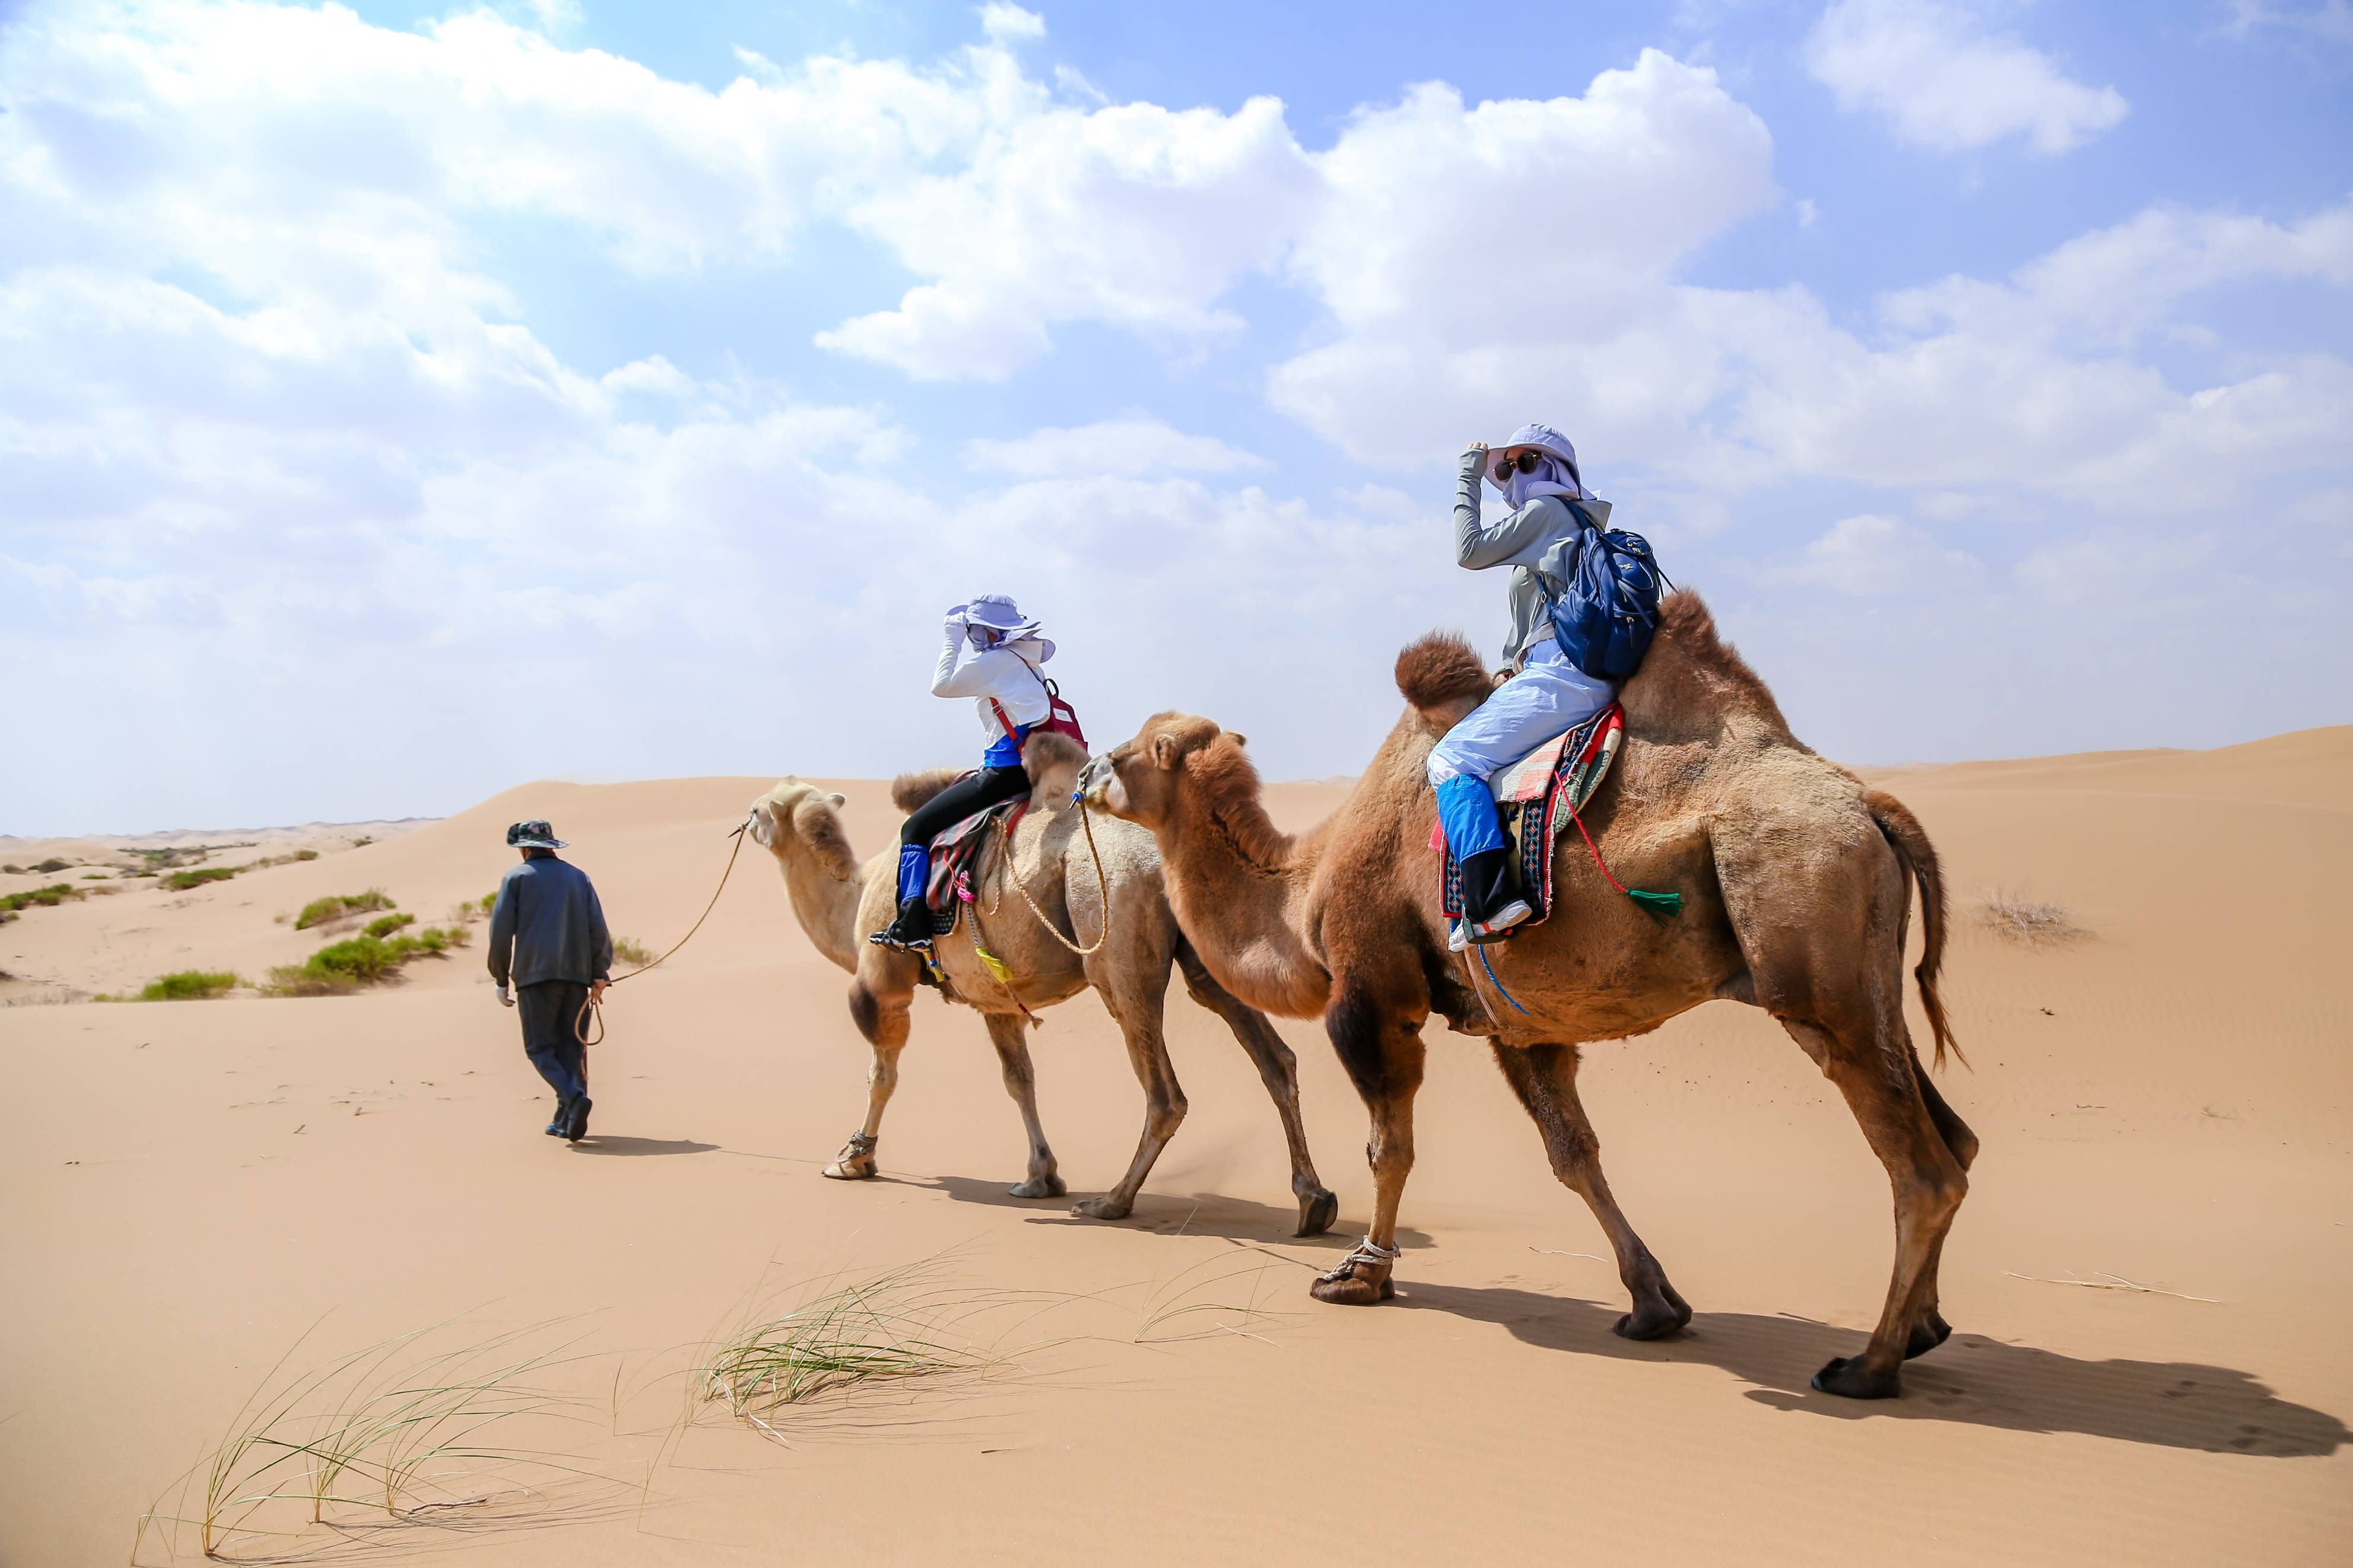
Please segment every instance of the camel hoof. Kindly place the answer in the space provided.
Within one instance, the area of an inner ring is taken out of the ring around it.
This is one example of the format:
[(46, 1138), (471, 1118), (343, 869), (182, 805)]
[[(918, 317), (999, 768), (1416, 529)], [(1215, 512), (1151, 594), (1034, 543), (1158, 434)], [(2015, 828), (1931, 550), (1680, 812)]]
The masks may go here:
[(1385, 1274), (1377, 1282), (1356, 1275), (1337, 1279), (1321, 1278), (1311, 1286), (1310, 1294), (1314, 1300), (1330, 1304), (1349, 1305), (1371, 1305), (1393, 1300), (1396, 1293), (1392, 1281)]
[(1327, 1190), (1318, 1189), (1302, 1201), (1300, 1223), (1294, 1236), (1303, 1237), (1323, 1234), (1330, 1229), (1337, 1219), (1337, 1195)]
[(1132, 1211), (1132, 1204), (1116, 1201), (1108, 1195), (1081, 1202), (1071, 1206), (1071, 1212), (1075, 1216), (1097, 1220), (1114, 1221), (1127, 1217)]
[(822, 1173), (825, 1177), (838, 1180), (849, 1181), (871, 1178), (878, 1173), (878, 1164), (871, 1154), (846, 1160), (839, 1159), (824, 1167)]
[(1648, 1341), (1669, 1337), (1679, 1332), (1688, 1324), (1691, 1315), (1688, 1307), (1661, 1300), (1639, 1305), (1636, 1310), (1621, 1316), (1613, 1325), (1613, 1333), (1631, 1341)]
[(1894, 1370), (1877, 1373), (1869, 1369), (1863, 1357), (1834, 1357), (1811, 1379), (1811, 1386), (1818, 1391), (1852, 1399), (1882, 1399), (1897, 1397), (1901, 1391), (1898, 1373)]
[(1912, 1327), (1905, 1351), (1905, 1359), (1916, 1358), (1938, 1347), (1949, 1338), (1952, 1331), (1948, 1323), (1932, 1308)]
[(1039, 1199), (1058, 1197), (1066, 1194), (1066, 1185), (1058, 1175), (1050, 1174), (1040, 1177), (1033, 1177), (1008, 1189), (1009, 1195), (1024, 1199)]

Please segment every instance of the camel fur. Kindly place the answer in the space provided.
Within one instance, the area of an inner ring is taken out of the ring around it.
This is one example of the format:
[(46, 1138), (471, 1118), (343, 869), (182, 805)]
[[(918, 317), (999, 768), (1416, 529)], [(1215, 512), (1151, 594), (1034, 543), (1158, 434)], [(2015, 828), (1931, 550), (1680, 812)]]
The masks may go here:
[[(1109, 916), (1109, 936), (1092, 955), (1081, 957), (1047, 932), (1007, 880), (1002, 842), (986, 852), (976, 875), (977, 900), (955, 931), (937, 940), (938, 984), (945, 997), (980, 1011), (1029, 1136), (1027, 1179), (1009, 1190), (1017, 1198), (1054, 1198), (1067, 1192), (1039, 1119), (1027, 1030), (1034, 1014), (1092, 987), (1119, 1025), (1147, 1104), (1145, 1127), (1129, 1170), (1109, 1192), (1074, 1205), (1073, 1214), (1109, 1221), (1123, 1218), (1187, 1110), (1163, 1038), (1164, 1002), (1173, 963), (1194, 998), (1224, 1019), (1252, 1060), (1275, 1103), (1289, 1148), (1301, 1237), (1324, 1232), (1336, 1217), (1336, 1197), (1317, 1178), (1303, 1129), (1294, 1057), (1261, 1012), (1240, 1002), (1211, 975), (1180, 932), (1163, 889), (1159, 858), (1147, 832), (1098, 815), (1092, 826), (1103, 868), (1102, 891), (1071, 792), (1084, 752), (1062, 736), (1047, 731), (1031, 736), (1023, 758), (1033, 777), (1033, 803), (1013, 833), (1011, 870), (1040, 910), (1081, 946), (1092, 945)], [(874, 1176), (881, 1122), (894, 1089), (923, 965), (917, 957), (868, 942), (895, 911), (896, 847), (859, 863), (839, 815), (844, 798), (787, 777), (753, 804), (750, 833), (777, 858), (797, 919), (815, 946), (852, 976), (849, 1013), (872, 1051), (866, 1120), (823, 1173), (842, 1180)], [(936, 770), (895, 780), (892, 797), (903, 812), (921, 806), (959, 775)], [(997, 980), (977, 954), (982, 943), (1006, 966), (1010, 982)]]
[(1207, 719), (1165, 712), (1087, 770), (1088, 798), (1155, 834), (1178, 921), (1213, 975), (1244, 1001), (1285, 1016), (1319, 1016), (1372, 1116), (1368, 1155), (1377, 1192), (1366, 1244), (1313, 1288), (1320, 1300), (1366, 1305), (1393, 1296), (1398, 1207), (1413, 1157), (1411, 1107), (1424, 1072), (1423, 1022), (1435, 1011), (1459, 1031), (1485, 1037), (1504, 1076), (1540, 1130), (1557, 1178), (1585, 1199), (1609, 1238), (1632, 1305), (1616, 1331), (1641, 1340), (1679, 1332), (1692, 1313), (1612, 1198), (1576, 1086), (1580, 1045), (1643, 1034), (1709, 999), (1733, 999), (1771, 1012), (1844, 1096), (1894, 1188), (1898, 1249), (1883, 1314), (1862, 1354), (1824, 1366), (1815, 1386), (1855, 1398), (1896, 1394), (1901, 1363), (1947, 1338), (1936, 1285), (1941, 1244), (1964, 1195), (1978, 1141), (1927, 1078), (1904, 1020), (1902, 968), (1912, 886), (1923, 903), (1925, 952), (1915, 974), (1940, 1065), (1952, 1039), (1937, 985), (1947, 931), (1942, 871), (1928, 837), (1904, 805), (1799, 742), (1766, 686), (1725, 643), (1695, 594), (1673, 593), (1642, 669), (1622, 689), (1627, 738), (1612, 773), (1581, 816), (1624, 885), (1683, 894), (1681, 917), (1658, 921), (1605, 883), (1573, 829), (1557, 845), (1552, 917), (1500, 945), (1449, 955), (1425, 762), (1435, 741), (1482, 699), (1493, 679), (1461, 638), (1432, 635), (1404, 650), (1394, 672), (1409, 707), (1338, 812), (1311, 832), (1293, 837), (1272, 826), (1242, 742)]

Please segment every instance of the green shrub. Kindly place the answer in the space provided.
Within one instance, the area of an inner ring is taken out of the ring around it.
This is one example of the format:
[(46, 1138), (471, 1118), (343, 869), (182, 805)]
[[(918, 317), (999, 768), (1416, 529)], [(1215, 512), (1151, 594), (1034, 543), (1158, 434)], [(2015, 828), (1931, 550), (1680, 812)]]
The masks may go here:
[(210, 882), (228, 879), (237, 874), (236, 869), (227, 868), (211, 868), (176, 871), (163, 879), (165, 886), (174, 890), (185, 890)]
[(347, 914), (388, 910), (394, 907), (394, 901), (380, 889), (371, 889), (359, 895), (330, 896), (313, 900), (304, 907), (293, 921), (295, 929), (303, 930), (338, 919)]
[[(303, 996), (343, 994), (387, 980), (404, 963), (421, 955), (441, 956), (448, 947), (465, 947), (471, 938), (462, 929), (427, 927), (413, 934), (385, 935), (399, 927), (378, 920), (363, 934), (329, 944), (301, 964), (273, 968), (265, 994), (280, 996)], [(406, 924), (412, 917), (401, 915), (398, 924)]]
[[(460, 924), (438, 928), (438, 933), (448, 946), (461, 948), (470, 945), (471, 938), (470, 932)], [(420, 934), (432, 934), (429, 928), (428, 932)]]
[(403, 946), (371, 936), (359, 936), (332, 943), (313, 954), (305, 966), (344, 975), (365, 984), (378, 981), (396, 968), (403, 958)]
[(146, 985), (138, 996), (142, 1002), (212, 999), (240, 984), (239, 977), (232, 972), (207, 972), (190, 970), (167, 974)]
[(617, 961), (634, 965), (642, 966), (651, 963), (655, 955), (648, 947), (633, 939), (626, 937), (615, 937), (612, 943), (614, 958)]
[(68, 883), (58, 883), (41, 888), (0, 896), (0, 911), (15, 911), (29, 906), (53, 907), (68, 900), (79, 900), (86, 897), (86, 890), (78, 889)]
[(26, 874), (26, 868), (21, 866), (14, 864), (0, 865), (0, 873), (5, 873), (10, 875), (20, 875)]
[(85, 872), (81, 879), (86, 880), (100, 880), (108, 879), (109, 873), (102, 871)]
[(71, 863), (59, 858), (53, 858), (43, 861), (30, 868), (31, 871), (41, 874), (48, 874), (69, 868)]
[(305, 848), (294, 852), (291, 858), (294, 861), (304, 862), (314, 860), (319, 858), (319, 852), (313, 849)]
[(404, 911), (383, 916), (368, 923), (364, 929), (364, 932), (367, 937), (383, 938), (412, 923), (416, 916)]

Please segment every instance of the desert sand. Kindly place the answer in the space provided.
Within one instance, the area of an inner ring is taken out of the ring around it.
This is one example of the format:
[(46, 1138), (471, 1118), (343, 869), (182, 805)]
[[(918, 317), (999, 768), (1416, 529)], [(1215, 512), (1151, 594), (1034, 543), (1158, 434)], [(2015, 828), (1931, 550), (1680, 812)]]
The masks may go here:
[[(1282, 1145), (1262, 1089), (1223, 1026), (1175, 993), (1169, 1037), (1192, 1110), (1128, 1222), (1103, 1226), (1008, 1196), (1025, 1146), (977, 1016), (923, 996), (873, 1182), (841, 1184), (817, 1174), (862, 1112), (867, 1054), (843, 1005), (847, 982), (800, 935), (773, 860), (751, 846), (701, 937), (663, 967), (615, 991), (593, 1065), (593, 1137), (575, 1149), (539, 1134), (550, 1107), (472, 947), (357, 996), (0, 1009), (0, 1563), (123, 1563), (138, 1521), (213, 1446), (275, 1363), (293, 1370), (459, 1314), (479, 1333), (551, 1321), (575, 1359), (545, 1374), (584, 1402), (556, 1437), (575, 1469), (519, 1494), (452, 1468), (451, 1509), (230, 1542), (245, 1557), (443, 1556), (496, 1563), (1575, 1562), (1613, 1563), (2326, 1563), (2352, 1558), (2353, 1021), (2340, 984), (2353, 861), (2353, 727), (2211, 751), (2113, 753), (1879, 772), (1932, 831), (1957, 899), (1947, 994), (1968, 1061), (1942, 1084), (1985, 1144), (1942, 1268), (1951, 1342), (1909, 1365), (1902, 1400), (1854, 1405), (1808, 1389), (1823, 1360), (1857, 1350), (1878, 1308), (1892, 1244), (1886, 1181), (1836, 1097), (1769, 1018), (1725, 1002), (1588, 1055), (1585, 1090), (1623, 1205), (1698, 1312), (1685, 1336), (1637, 1346), (1608, 1332), (1624, 1300), (1596, 1226), (1563, 1188), (1480, 1044), (1434, 1028), (1396, 1304), (1319, 1308), (1304, 1291), (1364, 1226), (1363, 1110), (1314, 1025), (1280, 1023), (1300, 1058), (1309, 1137), (1343, 1213), (1333, 1235), (1295, 1241)], [(143, 884), (0, 926), (6, 1001), (124, 990), (176, 968), (264, 973), (319, 945), (279, 919), (319, 896), (379, 886), (425, 922), (496, 886), (509, 820), (549, 817), (597, 883), (615, 931), (660, 949), (702, 909), (747, 804), (771, 779), (528, 785), (401, 835), (178, 894)], [(686, 1370), (714, 1329), (815, 1277), (851, 1277), (940, 1255), (934, 1269), (961, 1287), (1030, 1293), (973, 1328), (1004, 1358), (985, 1373), (875, 1386), (786, 1411), (765, 1435), (707, 1405), (689, 1426)], [(1117, 1176), (1134, 1142), (1142, 1100), (1099, 1002), (1058, 1006), (1034, 1036), (1042, 1114), (1075, 1199)], [(2086, 934), (2033, 947), (2001, 940), (1971, 916), (1979, 896), (2002, 890), (2063, 906)], [(896, 826), (883, 785), (848, 782), (850, 831), (866, 854)], [(1311, 823), (1343, 793), (1328, 783), (1270, 792), (1287, 826)], [(150, 1528), (137, 1561), (195, 1560), (194, 1535)]]

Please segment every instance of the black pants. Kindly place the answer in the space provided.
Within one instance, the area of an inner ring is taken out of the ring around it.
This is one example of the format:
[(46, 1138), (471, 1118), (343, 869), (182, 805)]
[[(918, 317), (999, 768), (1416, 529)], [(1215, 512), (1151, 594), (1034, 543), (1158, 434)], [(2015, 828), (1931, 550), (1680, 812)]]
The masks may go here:
[(1030, 793), (1031, 784), (1025, 769), (1018, 766), (985, 769), (947, 787), (906, 819), (902, 831), (902, 846), (927, 847), (933, 837), (963, 819), (987, 807)]
[(586, 1092), (585, 1047), (576, 1030), (576, 1020), (590, 991), (587, 985), (566, 981), (548, 981), (518, 987), (516, 996), (526, 1053), (535, 1068), (558, 1096), (559, 1109)]

